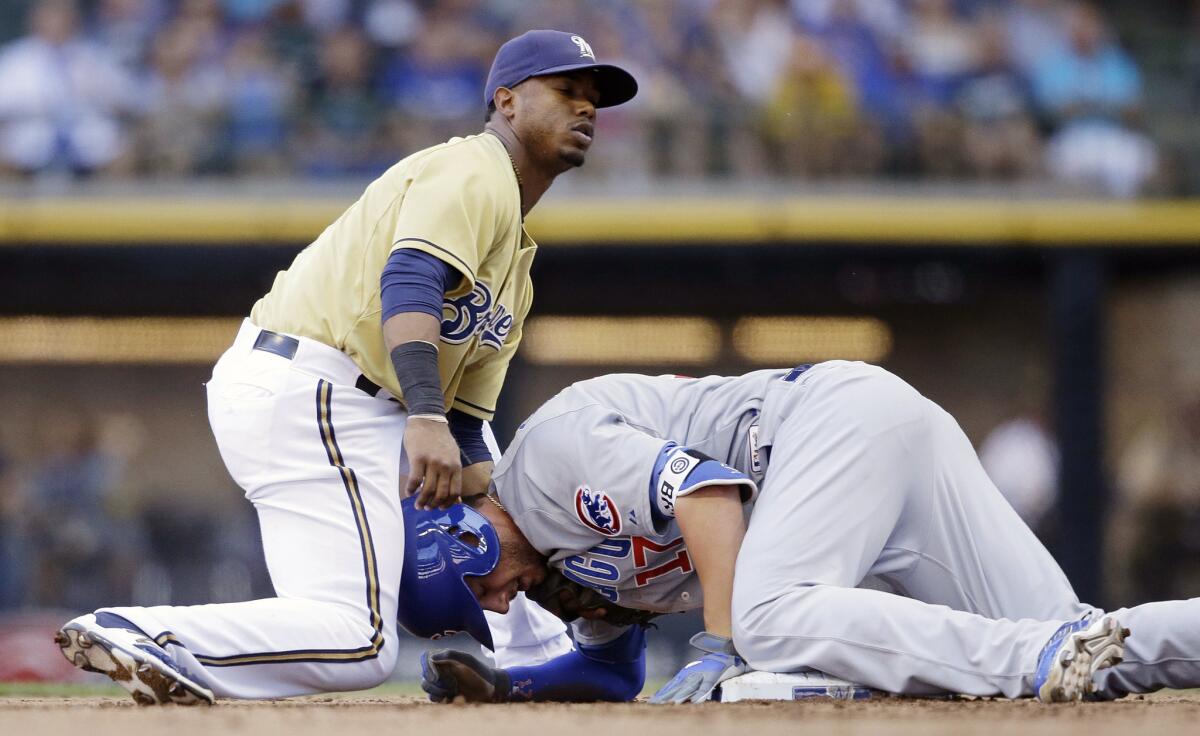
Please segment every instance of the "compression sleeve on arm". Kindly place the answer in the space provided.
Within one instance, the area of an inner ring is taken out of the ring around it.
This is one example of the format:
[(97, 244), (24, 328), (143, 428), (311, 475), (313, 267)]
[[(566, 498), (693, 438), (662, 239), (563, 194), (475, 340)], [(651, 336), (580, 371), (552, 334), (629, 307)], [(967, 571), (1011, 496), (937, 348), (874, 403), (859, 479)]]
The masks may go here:
[(382, 306), (382, 322), (402, 312), (419, 312), (429, 314), (441, 321), (445, 293), (451, 290), (461, 277), (460, 273), (451, 265), (429, 254), (409, 248), (399, 248), (390, 255), (381, 276), (380, 283), (380, 294)]
[(404, 403), (410, 416), (440, 416), (444, 418), (445, 410), (439, 368), (437, 346), (420, 340), (412, 340), (399, 345), (392, 349), (390, 356), (393, 367), (401, 386)]
[(447, 415), (450, 431), (460, 449), (463, 459), (462, 463), (464, 467), (480, 462), (493, 460), (492, 455), (483, 437), (483, 420), (472, 416), (457, 409), (451, 409)]
[(642, 626), (632, 626), (617, 639), (599, 646), (579, 645), (577, 649), (536, 666), (510, 668), (506, 670), (511, 682), (510, 701), (556, 701), (573, 702), (606, 701), (620, 702), (633, 700), (641, 691), (645, 677), (645, 635)]

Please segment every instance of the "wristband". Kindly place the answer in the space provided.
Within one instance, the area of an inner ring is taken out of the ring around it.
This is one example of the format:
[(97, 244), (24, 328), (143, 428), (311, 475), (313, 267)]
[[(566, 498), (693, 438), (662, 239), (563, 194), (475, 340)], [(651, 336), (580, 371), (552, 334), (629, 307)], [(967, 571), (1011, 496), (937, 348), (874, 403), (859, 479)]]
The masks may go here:
[(432, 421), (444, 424), (449, 424), (448, 420), (444, 415), (436, 414), (411, 414), (408, 416), (408, 420), (417, 419)]
[(412, 340), (397, 346), (390, 352), (391, 361), (401, 387), (403, 401), (411, 417), (423, 415), (434, 415), (443, 417), (444, 422), (445, 408), (438, 363), (438, 348), (431, 343), (419, 340)]

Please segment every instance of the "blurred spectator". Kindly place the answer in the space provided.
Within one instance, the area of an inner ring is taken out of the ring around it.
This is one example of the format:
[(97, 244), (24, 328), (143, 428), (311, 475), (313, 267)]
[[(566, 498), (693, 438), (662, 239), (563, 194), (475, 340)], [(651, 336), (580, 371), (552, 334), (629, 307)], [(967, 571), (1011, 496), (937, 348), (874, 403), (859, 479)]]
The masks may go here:
[(982, 179), (1023, 177), (1036, 173), (1040, 164), (1041, 146), (1036, 130), (1029, 87), (1010, 60), (1003, 25), (999, 18), (992, 16), (984, 20), (979, 29), (979, 62), (961, 82), (955, 98), (956, 108), (964, 124), (963, 145), (966, 162), (970, 172)]
[(974, 26), (956, 14), (952, 0), (915, 0), (913, 16), (902, 48), (904, 62), (909, 73), (908, 96), (914, 107), (913, 116), (918, 160), (922, 170), (932, 175), (945, 176), (959, 173), (963, 167), (962, 120), (953, 110), (951, 105), (967, 75), (977, 66), (979, 42)]
[(412, 0), (370, 0), (364, 15), (364, 30), (371, 41), (379, 46), (392, 49), (409, 44), (421, 31), (423, 24), (423, 18), (420, 11)]
[(896, 43), (902, 38), (907, 22), (905, 12), (898, 0), (791, 0), (792, 7), (800, 21), (808, 26), (824, 27), (834, 22), (838, 16), (857, 18), (881, 43), (888, 44)]
[(1163, 414), (1156, 414), (1142, 426), (1120, 458), (1118, 479), (1126, 509), (1119, 517), (1132, 522), (1132, 538), (1127, 545), (1130, 561), (1128, 575), (1132, 588), (1131, 600), (1148, 600), (1159, 594), (1180, 597), (1200, 596), (1200, 389), (1192, 385), (1189, 393), (1171, 404)]
[(484, 113), (483, 88), (491, 57), (499, 46), (475, 24), (461, 2), (443, 2), (427, 13), (423, 30), (410, 47), (398, 52), (384, 65), (380, 86), (381, 96), (397, 110), (398, 118), (391, 128), (396, 139), (388, 142), (399, 151), (410, 151), (476, 128)]
[(352, 0), (300, 0), (299, 5), (304, 24), (311, 28), (323, 29), (339, 28), (348, 23), (352, 9)]
[(990, 431), (979, 447), (980, 462), (990, 478), (1025, 523), (1036, 532), (1044, 532), (1044, 523), (1058, 501), (1058, 483), (1059, 455), (1057, 445), (1039, 420), (1031, 416), (1022, 416), (1001, 423)]
[(1155, 173), (1157, 165), (1155, 146), (1145, 135), (1132, 129), (1140, 111), (1141, 79), (1136, 66), (1111, 38), (1097, 9), (1090, 4), (1079, 3), (1072, 6), (1068, 18), (1069, 44), (1062, 53), (1045, 57), (1035, 66), (1033, 81), (1038, 103), (1056, 130), (1047, 148), (1047, 167), (1055, 178), (1096, 188), (1113, 195), (1125, 197), (1137, 194)]
[(291, 85), (298, 88), (312, 84), (318, 75), (318, 48), (320, 44), (320, 29), (330, 33), (337, 25), (324, 29), (310, 24), (307, 9), (311, 6), (302, 0), (287, 0), (276, 4), (268, 24), (254, 24), (245, 28), (250, 32), (264, 34), (268, 37), (270, 63), (277, 67), (283, 67), (279, 71), (280, 75), (288, 78)]
[[(1190, 173), (1158, 174), (1155, 146), (1137, 127), (1141, 98), (1140, 74), (1129, 57), (1111, 41), (1098, 10), (1069, 0), (580, 0), (87, 0), (88, 25), (82, 29), (71, 0), (32, 0), (31, 35), (0, 50), (0, 167), (27, 173), (49, 170), (125, 172), (132, 161), (141, 175), (187, 177), (195, 174), (365, 176), (414, 149), (475, 130), (482, 107), (480, 87), (499, 43), (531, 27), (558, 27), (579, 31), (604, 57), (636, 68), (643, 91), (632, 106), (599, 116), (597, 145), (608, 149), (604, 165), (580, 171), (574, 180), (633, 180), (652, 177), (904, 177), (1044, 179), (1122, 196), (1163, 188), (1159, 180), (1200, 181), (1200, 159), (1178, 123), (1158, 104), (1153, 123)], [(1200, 60), (1200, 21), (1183, 51)], [(1192, 72), (1190, 109), (1200, 105), (1200, 77)], [(0, 7), (22, 7), (31, 0), (0, 0)], [(1169, 65), (1161, 56), (1151, 58), (1161, 74)], [(145, 79), (146, 89), (133, 89), (129, 79)]]
[(213, 65), (221, 65), (227, 48), (224, 12), (220, 0), (180, 0), (175, 19), (187, 24), (196, 36), (196, 59), (198, 63)]
[(141, 441), (141, 425), (131, 416), (112, 416), (99, 421), (76, 412), (47, 413), (37, 431), (44, 458), (31, 468), (26, 504), (36, 561), (32, 567), (31, 594), (33, 604), (90, 610), (106, 599), (129, 600), (129, 582), (141, 541), (140, 528), (131, 520), (133, 510), (125, 507), (123, 479), (127, 462), (137, 451)]
[(253, 25), (258, 24), (265, 20), (280, 6), (284, 4), (287, 0), (222, 0), (225, 15), (235, 23)]
[(166, 20), (166, 8), (163, 0), (100, 0), (95, 16), (93, 39), (110, 52), (114, 61), (132, 78), (140, 74), (145, 55), (155, 34)]
[(0, 0), (0, 43), (6, 43), (16, 39), (26, 32), (26, 16), (30, 8), (31, 0)]
[[(1184, 51), (1184, 86), (1186, 98), (1182, 101), (1184, 130), (1195, 131), (1194, 120), (1195, 116), (1200, 109), (1200, 0), (1192, 0), (1188, 21), (1188, 31)], [(1187, 191), (1193, 193), (1200, 192), (1200, 142), (1194, 134), (1184, 144), (1184, 154), (1180, 161), (1185, 170), (1182, 177)]]
[(767, 110), (767, 131), (768, 139), (777, 155), (772, 156), (786, 175), (821, 176), (848, 173), (854, 161), (862, 156), (864, 150), (860, 146), (863, 136), (856, 135), (858, 124), (855, 94), (850, 82), (835, 65), (818, 41), (805, 35), (795, 35), (789, 65), (781, 78)]
[(210, 39), (210, 28), (205, 18), (185, 17), (175, 21), (156, 37), (150, 56), (150, 65), (142, 84), (144, 114), (139, 125), (137, 150), (139, 169), (147, 173), (182, 177), (210, 171), (217, 165), (221, 152), (219, 131), (228, 97), (227, 79), (221, 68), (205, 59), (205, 48)]
[(767, 173), (767, 154), (762, 145), (760, 112), (777, 88), (790, 60), (794, 31), (789, 5), (779, 0), (753, 0), (749, 2), (734, 0), (716, 0), (709, 11), (704, 50), (694, 46), (688, 49), (691, 55), (717, 53), (713, 61), (722, 65), (722, 72), (717, 78), (729, 81), (733, 95), (726, 104), (718, 102), (714, 122), (721, 127), (714, 143), (719, 146), (720, 170), (741, 178), (757, 177)]
[(742, 101), (726, 65), (715, 34), (707, 16), (682, 3), (657, 3), (647, 0), (642, 7), (646, 33), (651, 41), (642, 45), (655, 53), (644, 62), (646, 69), (638, 79), (645, 88), (637, 105), (647, 126), (650, 168), (655, 175), (666, 177), (699, 178), (707, 176), (724, 176), (741, 170), (743, 162), (754, 161), (758, 135), (752, 124), (753, 116)]
[(13, 470), (7, 458), (0, 452), (0, 611), (20, 608), (24, 602), (25, 596), (28, 556), (24, 525), (24, 512)]
[(80, 33), (78, 11), (73, 0), (38, 0), (29, 17), (30, 34), (0, 49), (0, 164), (29, 175), (50, 169), (63, 169), (79, 174), (119, 168), (128, 149), (121, 118), (134, 105), (135, 91), (131, 80), (124, 74), (107, 49), (85, 40)]
[[(864, 4), (850, 0), (834, 0), (828, 15), (817, 17), (810, 29), (852, 81), (859, 104), (860, 111), (873, 119), (873, 125), (881, 131), (891, 149), (904, 149), (911, 138), (911, 110), (901, 91), (900, 77), (895, 63), (896, 51), (889, 40), (885, 41), (877, 36), (870, 22)], [(883, 4), (895, 4), (890, 0), (879, 0)]]
[(1060, 57), (1067, 52), (1068, 42), (1065, 18), (1064, 0), (1012, 0), (999, 3), (1006, 27), (1006, 38), (1010, 56), (1016, 68), (1024, 75), (1032, 75), (1046, 58)]
[(977, 64), (979, 41), (974, 26), (956, 13), (952, 0), (914, 0), (912, 21), (904, 37), (903, 52), (922, 98), (930, 105), (937, 108), (945, 108), (956, 94), (959, 84)]
[(394, 162), (377, 144), (384, 111), (370, 84), (371, 48), (366, 38), (357, 29), (345, 28), (325, 36), (320, 51), (320, 76), (307, 103), (295, 154), (306, 172), (318, 176), (330, 176), (373, 173)]
[(712, 25), (731, 77), (742, 97), (754, 104), (764, 104), (775, 89), (790, 60), (793, 40), (793, 20), (788, 3), (783, 0), (716, 0), (712, 13)]
[(280, 175), (286, 172), (285, 145), (295, 87), (289, 75), (289, 69), (273, 55), (265, 34), (250, 29), (239, 34), (232, 44), (227, 65), (229, 89), (227, 140), (234, 169), (236, 173), (258, 175)]

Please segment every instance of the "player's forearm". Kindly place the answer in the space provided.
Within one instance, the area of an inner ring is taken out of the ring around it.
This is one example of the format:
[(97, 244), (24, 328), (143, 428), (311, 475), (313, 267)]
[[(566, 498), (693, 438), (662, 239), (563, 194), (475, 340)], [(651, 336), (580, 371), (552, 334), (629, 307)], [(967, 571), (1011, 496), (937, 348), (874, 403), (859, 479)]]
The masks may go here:
[(384, 342), (389, 352), (398, 346), (413, 340), (427, 342), (436, 346), (439, 339), (440, 322), (434, 316), (421, 312), (402, 312), (389, 317), (383, 324)]
[(644, 630), (639, 626), (633, 626), (613, 642), (598, 646), (581, 645), (576, 649), (537, 666), (509, 668), (505, 671), (510, 681), (510, 700), (578, 702), (601, 701), (619, 702), (632, 700), (640, 693), (645, 677), (645, 645)]
[(705, 627), (710, 633), (732, 638), (731, 615), (734, 570), (738, 551), (746, 531), (738, 486), (713, 486), (699, 489), (675, 501), (675, 515), (703, 589)]
[(494, 465), (493, 461), (482, 461), (463, 467), (462, 486), (462, 493), (463, 497), (487, 493)]
[(425, 416), (444, 416), (445, 410), (438, 360), (437, 344), (439, 324), (436, 318), (428, 314), (416, 312), (402, 312), (389, 317), (383, 324), (384, 340), (392, 361), (393, 367), (402, 390), (404, 403), (410, 415)]

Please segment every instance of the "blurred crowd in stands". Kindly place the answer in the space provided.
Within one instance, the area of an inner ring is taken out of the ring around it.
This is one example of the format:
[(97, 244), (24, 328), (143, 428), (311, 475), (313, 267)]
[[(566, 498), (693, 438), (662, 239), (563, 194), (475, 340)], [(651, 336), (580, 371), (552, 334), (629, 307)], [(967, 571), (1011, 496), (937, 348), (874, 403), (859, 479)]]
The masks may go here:
[(146, 429), (134, 413), (99, 414), (50, 407), (33, 428), (24, 453), (7, 457), (0, 449), (0, 611), (28, 609), (90, 610), (115, 602), (136, 602), (146, 605), (242, 600), (269, 594), (270, 588), (262, 558), (253, 512), (248, 505), (232, 516), (211, 498), (196, 498), (172, 489), (139, 489), (130, 472), (133, 462), (149, 462), (142, 452)]
[[(410, 151), (483, 126), (483, 80), (498, 44), (529, 27), (572, 29), (587, 37), (601, 58), (626, 64), (640, 80), (643, 93), (629, 106), (601, 112), (597, 154), (579, 176), (589, 179), (728, 178), (1058, 181), (1069, 187), (1121, 196), (1170, 191), (1187, 178), (1157, 136), (1147, 134), (1142, 64), (1126, 51), (1102, 9), (1077, 0), (0, 0), (0, 103), (0, 164), (10, 176), (198, 177), (211, 176), (361, 177), (376, 174)], [(1200, 1), (1192, 27), (1170, 29), (1185, 39), (1173, 68), (1200, 75)]]

